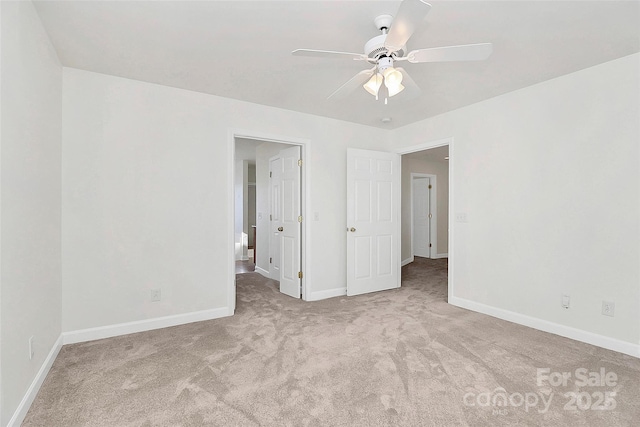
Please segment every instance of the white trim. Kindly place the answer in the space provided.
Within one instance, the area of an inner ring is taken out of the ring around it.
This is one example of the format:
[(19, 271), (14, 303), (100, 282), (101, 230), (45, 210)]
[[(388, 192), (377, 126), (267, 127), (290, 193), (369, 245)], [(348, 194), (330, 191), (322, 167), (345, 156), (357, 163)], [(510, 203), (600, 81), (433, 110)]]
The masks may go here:
[(28, 411), (51, 368), (63, 344), (62, 335), (60, 335), (54, 344), (24, 396), (13, 415), (9, 421), (6, 427), (17, 427), (21, 425), (28, 412)]
[(414, 262), (414, 257), (412, 254), (412, 256), (406, 259), (401, 262), (401, 267), (402, 267), (411, 263)]
[(593, 333), (575, 328), (536, 318), (469, 300), (461, 298), (449, 296), (448, 302), (453, 305), (473, 311), (508, 321), (529, 327), (579, 341), (640, 358), (640, 345)]
[(448, 251), (451, 255), (448, 264), (448, 301), (454, 300), (454, 288), (455, 284), (454, 277), (454, 249), (455, 211), (454, 207), (455, 203), (454, 190), (454, 167), (455, 163), (454, 138), (449, 137), (395, 150), (399, 154), (407, 154), (448, 145), (449, 147), (449, 184), (449, 220), (448, 243)]
[(436, 259), (448, 258), (448, 253), (443, 253), (439, 254), (437, 254), (431, 258)]
[[(311, 267), (311, 221), (305, 219), (310, 218), (311, 206), (311, 166), (310, 157), (311, 143), (310, 139), (272, 134), (242, 129), (236, 129), (230, 128), (228, 132), (228, 150), (227, 157), (231, 166), (228, 175), (228, 200), (234, 200), (235, 138), (242, 138), (300, 146), (303, 165), (301, 173), (301, 186), (303, 190), (301, 196), (301, 214), (304, 219), (301, 236), (302, 242), (301, 271), (305, 274), (301, 281), (301, 296), (303, 300), (307, 300), (307, 294), (310, 290), (312, 285), (310, 280), (312, 276)], [(232, 307), (232, 315), (235, 310), (236, 291), (235, 276), (234, 217), (234, 203), (228, 203), (228, 214), (227, 233), (229, 253), (228, 268), (228, 307)]]
[(310, 293), (309, 298), (305, 301), (316, 301), (334, 297), (343, 296), (347, 295), (347, 287), (338, 288), (320, 291), (315, 291)]
[(230, 249), (227, 262), (227, 273), (229, 278), (229, 282), (227, 290), (227, 308), (228, 306), (232, 315), (235, 311), (236, 294), (235, 271), (236, 252), (235, 247), (235, 158), (235, 135), (230, 131), (229, 136), (230, 143), (227, 148), (227, 156), (230, 166), (228, 170), (227, 179), (228, 196), (226, 200), (229, 201), (227, 213), (228, 218), (227, 233), (228, 246)]
[[(444, 146), (449, 145), (450, 147), (453, 142), (453, 137), (443, 138), (444, 139), (435, 140), (420, 144), (408, 147), (405, 147), (394, 151), (400, 155), (413, 153)], [(450, 153), (450, 159), (451, 157), (451, 151)]]
[(234, 313), (227, 307), (218, 308), (162, 317), (98, 327), (66, 332), (61, 333), (63, 344), (69, 344), (89, 341), (147, 331), (190, 323), (215, 319), (230, 316)]
[(255, 268), (255, 272), (259, 273), (260, 274), (266, 278), (270, 278), (270, 276), (269, 271), (266, 270), (256, 265)]

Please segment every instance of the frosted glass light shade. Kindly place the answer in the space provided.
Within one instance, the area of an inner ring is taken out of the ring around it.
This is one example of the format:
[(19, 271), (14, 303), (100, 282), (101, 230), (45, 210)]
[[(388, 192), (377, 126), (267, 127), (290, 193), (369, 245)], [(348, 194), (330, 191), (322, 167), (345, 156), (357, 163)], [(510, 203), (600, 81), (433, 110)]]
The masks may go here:
[(392, 97), (397, 94), (401, 92), (405, 87), (400, 83), (395, 86), (389, 87), (389, 85), (387, 85), (388, 93), (389, 97)]
[(390, 68), (385, 69), (383, 73), (384, 75), (386, 88), (390, 88), (395, 87), (401, 84), (403, 77), (402, 73), (393, 67), (388, 67)]
[(383, 76), (378, 73), (375, 73), (368, 82), (363, 85), (364, 89), (372, 95), (377, 96), (379, 90), (382, 84), (383, 80)]

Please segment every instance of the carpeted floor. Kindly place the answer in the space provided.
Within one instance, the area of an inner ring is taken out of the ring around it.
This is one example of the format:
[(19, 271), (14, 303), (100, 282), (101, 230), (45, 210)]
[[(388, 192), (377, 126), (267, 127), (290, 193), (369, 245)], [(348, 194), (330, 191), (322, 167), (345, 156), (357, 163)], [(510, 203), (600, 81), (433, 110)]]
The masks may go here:
[[(255, 273), (237, 275), (237, 314), (232, 317), (63, 347), (22, 426), (460, 426), (627, 426), (638, 425), (640, 418), (640, 360), (447, 305), (446, 302), (446, 260), (419, 259), (403, 268), (403, 288), (355, 297), (340, 297), (317, 302), (304, 302), (279, 294), (274, 283)], [(604, 369), (606, 385), (581, 384), (585, 372), (595, 380)], [(547, 378), (560, 379), (563, 372), (570, 373), (565, 385), (550, 386)], [(548, 372), (538, 385), (538, 368)]]

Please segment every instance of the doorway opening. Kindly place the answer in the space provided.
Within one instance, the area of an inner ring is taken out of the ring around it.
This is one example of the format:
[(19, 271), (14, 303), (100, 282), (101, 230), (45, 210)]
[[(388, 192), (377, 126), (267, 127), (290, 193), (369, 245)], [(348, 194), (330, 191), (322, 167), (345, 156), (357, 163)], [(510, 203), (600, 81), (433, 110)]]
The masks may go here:
[(280, 282), (280, 291), (296, 298), (306, 298), (306, 284), (302, 273), (306, 264), (305, 249), (307, 233), (303, 221), (306, 201), (306, 174), (303, 167), (308, 141), (304, 140), (265, 136), (246, 132), (232, 132), (230, 152), (233, 168), (231, 189), (233, 200), (230, 228), (233, 242), (230, 253), (231, 263), (228, 304), (235, 311), (236, 274), (255, 272)]
[(451, 180), (453, 164), (452, 152), (453, 138), (448, 138), (410, 147), (400, 152), (402, 156), (401, 233), (401, 265), (408, 268), (434, 271), (447, 269), (448, 295), (452, 295), (452, 238), (453, 232), (452, 215), (452, 185)]

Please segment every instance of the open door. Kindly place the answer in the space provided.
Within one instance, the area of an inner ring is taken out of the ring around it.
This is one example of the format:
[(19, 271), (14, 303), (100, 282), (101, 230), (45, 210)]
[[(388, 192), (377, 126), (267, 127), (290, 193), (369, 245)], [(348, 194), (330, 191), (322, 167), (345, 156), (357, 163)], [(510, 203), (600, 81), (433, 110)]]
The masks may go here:
[(355, 295), (400, 287), (400, 211), (401, 201), (400, 187), (401, 183), (400, 158), (399, 154), (355, 149), (347, 149), (347, 296)]
[(430, 201), (430, 190), (431, 186), (429, 177), (423, 176), (412, 176), (412, 205), (413, 209), (412, 216), (412, 239), (413, 255), (416, 256), (430, 258), (431, 254), (430, 223), (431, 218)]
[(300, 146), (294, 146), (280, 151), (280, 161), (275, 164), (282, 169), (273, 172), (273, 176), (278, 176), (280, 196), (279, 200), (281, 216), (277, 230), (279, 231), (280, 255), (279, 263), (280, 271), (280, 292), (298, 299), (301, 295), (301, 225), (302, 220), (301, 211), (301, 165)]
[(269, 159), (269, 168), (270, 176), (269, 185), (270, 221), (269, 230), (270, 234), (269, 243), (269, 277), (274, 280), (280, 281), (281, 270), (280, 272), (281, 247), (280, 234), (279, 228), (282, 228), (282, 199), (281, 195), (282, 173), (282, 159), (279, 154)]

